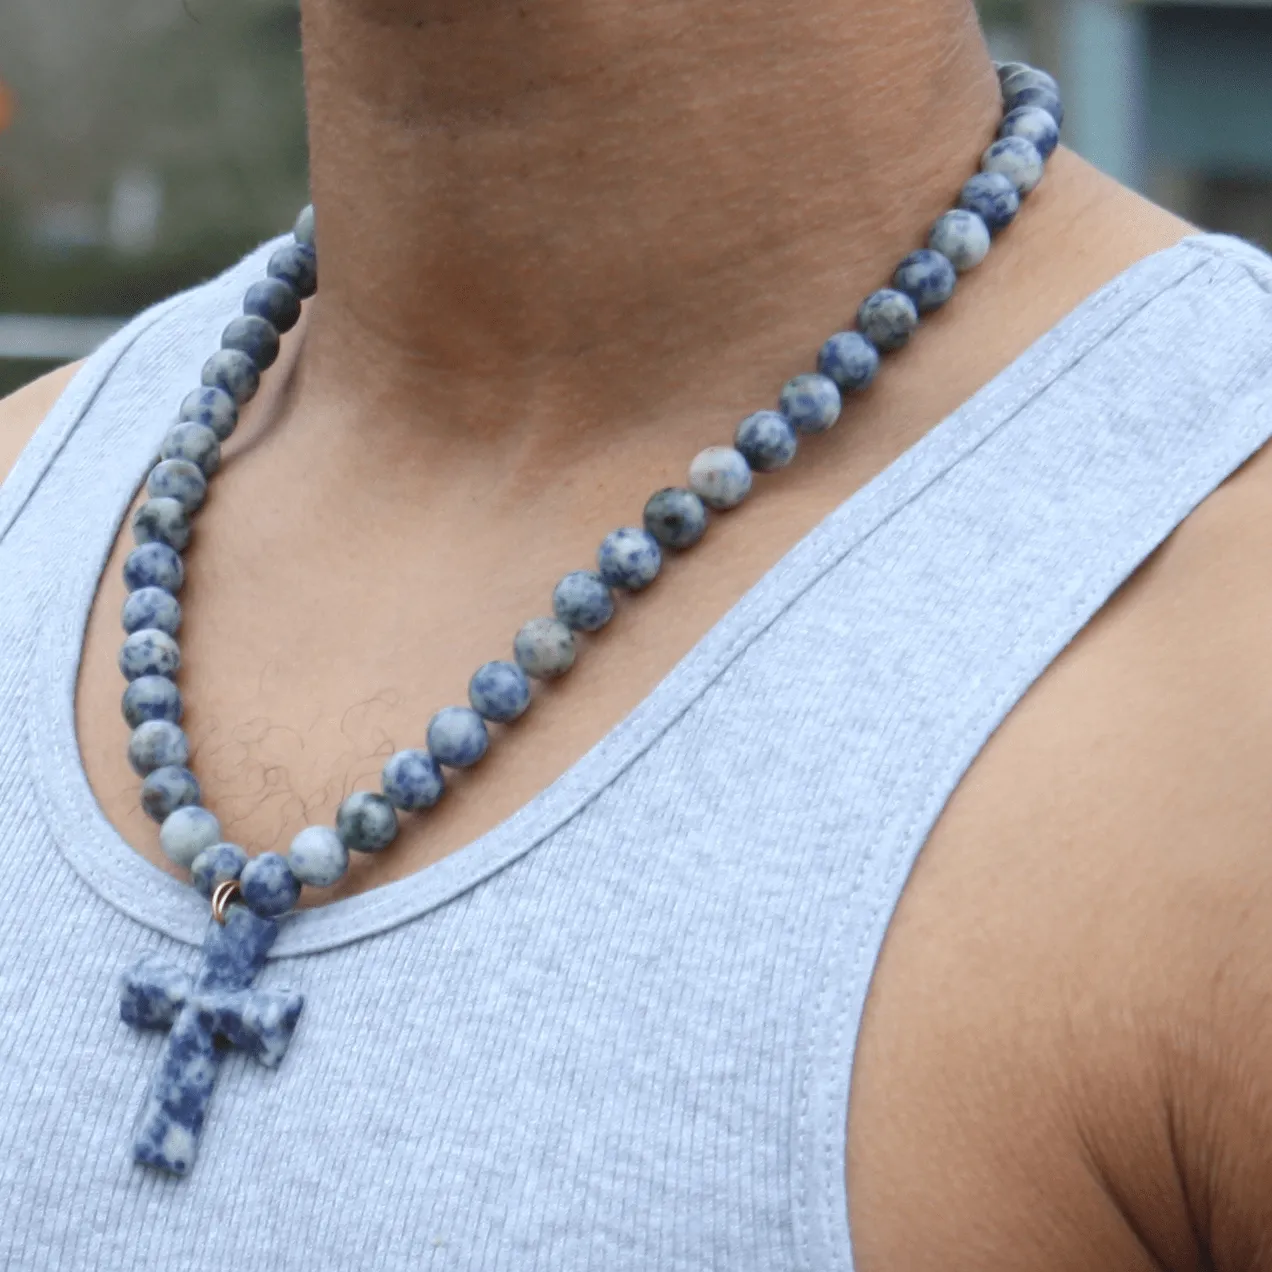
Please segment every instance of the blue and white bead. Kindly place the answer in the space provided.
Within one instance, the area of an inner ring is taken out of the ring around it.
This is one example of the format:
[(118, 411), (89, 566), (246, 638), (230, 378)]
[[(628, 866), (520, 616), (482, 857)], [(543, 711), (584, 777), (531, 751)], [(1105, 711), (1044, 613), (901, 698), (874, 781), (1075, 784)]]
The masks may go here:
[(301, 884), (294, 874), (286, 858), (277, 853), (266, 852), (250, 860), (244, 868), (239, 879), (242, 899), (252, 911), (264, 918), (274, 918), (286, 913), (294, 907), (301, 893)]
[(928, 239), (929, 248), (947, 258), (958, 273), (963, 273), (981, 264), (990, 252), (991, 237), (988, 225), (975, 213), (962, 208), (944, 214), (934, 225)]
[(271, 256), (267, 266), (267, 274), (286, 283), (304, 300), (315, 294), (317, 287), (317, 257), (312, 250), (297, 242), (280, 248)]
[(129, 684), (122, 697), (122, 712), (127, 723), (133, 730), (148, 720), (162, 719), (179, 724), (183, 713), (183, 705), (180, 692), (174, 682), (164, 677), (154, 676), (143, 676)]
[(244, 315), (234, 319), (225, 329), (222, 336), (222, 345), (224, 349), (238, 350), (247, 356), (259, 371), (264, 371), (274, 364), (278, 357), (280, 349), (280, 337), (278, 331), (266, 320), (256, 315)]
[(979, 173), (968, 181), (963, 187), (960, 198), (960, 206), (966, 210), (976, 213), (985, 223), (993, 235), (1009, 226), (1020, 208), (1020, 196), (1011, 181), (1000, 173)]
[(174, 677), (180, 666), (180, 651), (177, 642), (167, 633), (159, 629), (142, 629), (129, 635), (122, 645), (118, 660), (119, 668), (126, 679), (132, 681), (144, 676)]
[[(239, 845), (219, 841), (204, 849), (197, 855), (189, 866), (194, 886), (203, 894), (209, 896), (219, 884), (239, 879), (248, 862), (248, 855)], [(177, 810), (182, 813), (188, 810)]]
[(644, 528), (664, 548), (683, 550), (693, 546), (701, 540), (708, 526), (708, 512), (701, 499), (691, 490), (679, 487), (667, 487), (654, 493), (646, 503), (643, 513)]
[(397, 816), (394, 807), (384, 795), (361, 791), (352, 794), (341, 804), (337, 812), (336, 829), (347, 850), (370, 854), (379, 852), (388, 847), (396, 837), (398, 830)]
[(487, 752), (489, 740), (485, 722), (477, 712), (469, 707), (451, 706), (438, 711), (430, 721), (427, 732), (427, 743), (429, 751), (438, 763), (453, 768), (468, 768), (479, 762)]
[(577, 656), (572, 631), (557, 618), (540, 617), (532, 619), (521, 628), (514, 640), (514, 657), (517, 664), (527, 676), (541, 680), (551, 680), (561, 677), (571, 669)]
[(349, 861), (348, 852), (336, 831), (326, 826), (310, 826), (299, 832), (292, 841), (286, 856), (292, 873), (301, 884), (316, 887), (331, 887), (347, 873)]
[(243, 304), (245, 314), (262, 318), (279, 332), (284, 333), (294, 328), (299, 320), (302, 308), (301, 299), (291, 287), (278, 278), (267, 278), (252, 285), (247, 291)]
[(778, 411), (758, 411), (744, 418), (736, 427), (734, 445), (754, 472), (771, 472), (785, 467), (793, 460), (798, 448), (798, 437), (790, 420)]
[(875, 292), (862, 303), (856, 320), (862, 333), (880, 351), (894, 351), (904, 346), (918, 327), (919, 317), (915, 304), (906, 294), (890, 287)]
[(603, 540), (598, 551), (598, 571), (605, 582), (610, 586), (633, 592), (643, 590), (655, 580), (661, 570), (662, 556), (658, 542), (647, 530), (631, 527), (623, 527), (612, 532)]
[(1060, 129), (1052, 115), (1038, 107), (1026, 106), (1013, 111), (1006, 116), (999, 130), (999, 138), (1020, 137), (1032, 143), (1046, 161), (1059, 145)]
[(160, 458), (164, 460), (177, 459), (189, 461), (199, 468), (205, 477), (210, 477), (218, 470), (220, 462), (220, 443), (214, 431), (205, 425), (187, 421), (176, 424), (165, 437), (160, 449)]
[(404, 811), (416, 811), (433, 807), (438, 803), (445, 791), (445, 779), (438, 762), (426, 749), (405, 749), (394, 754), (384, 766), (381, 779), (383, 793), (393, 806)]
[(221, 388), (241, 406), (252, 398), (259, 389), (260, 373), (251, 358), (239, 350), (222, 348), (215, 353), (206, 361), (202, 371), (202, 384)]
[(166, 720), (145, 721), (132, 732), (127, 755), (131, 766), (138, 775), (143, 777), (156, 769), (166, 767), (187, 767), (189, 760), (189, 745), (184, 731), (178, 726)]
[(130, 593), (124, 603), (121, 613), (121, 621), (124, 631), (130, 634), (136, 631), (149, 628), (163, 631), (174, 637), (180, 628), (181, 618), (180, 604), (172, 594), (159, 588), (145, 587)]
[(169, 497), (150, 499), (138, 507), (132, 519), (132, 528), (135, 542), (139, 544), (151, 542), (163, 543), (180, 553), (188, 546), (192, 533), (188, 515), (181, 503)]
[(949, 301), (957, 286), (957, 273), (951, 261), (942, 254), (932, 249), (921, 249), (905, 257), (898, 267), (893, 280), (895, 288), (910, 297), (920, 314), (936, 310)]
[(165, 459), (155, 465), (148, 476), (146, 488), (150, 498), (175, 498), (190, 513), (197, 511), (203, 504), (207, 491), (207, 480), (198, 466), (186, 459)]
[(867, 388), (875, 379), (880, 363), (879, 351), (860, 331), (837, 332), (826, 341), (819, 352), (818, 370), (834, 381), (842, 391), (858, 391)]
[(787, 382), (779, 395), (779, 411), (798, 432), (808, 434), (822, 433), (833, 427), (840, 417), (842, 409), (842, 396), (836, 381), (821, 373), (804, 373), (796, 376)]
[(708, 507), (720, 511), (731, 509), (742, 503), (753, 487), (753, 473), (746, 459), (735, 447), (713, 446), (702, 450), (692, 462), (689, 471), (689, 486)]
[(312, 204), (302, 209), (295, 222), (293, 229), (293, 236), (297, 243), (312, 250), (315, 250), (315, 217), (314, 208)]
[(124, 582), (130, 591), (151, 587), (157, 587), (174, 594), (180, 590), (184, 582), (184, 569), (180, 556), (166, 544), (154, 541), (141, 544), (131, 551), (125, 561), (123, 569)]
[(219, 388), (203, 386), (193, 391), (183, 400), (178, 413), (178, 422), (188, 422), (201, 424), (212, 430), (219, 441), (225, 441), (231, 436), (237, 424), (238, 408), (233, 398)]
[(497, 660), (486, 663), (475, 672), (469, 683), (468, 692), (470, 705), (489, 722), (507, 723), (516, 720), (528, 709), (531, 699), (530, 683), (525, 673), (514, 663)]
[(153, 771), (146, 776), (141, 785), (141, 801), (143, 809), (153, 820), (162, 823), (178, 808), (199, 803), (201, 795), (199, 784), (194, 774), (183, 766), (167, 766)]
[(614, 599), (610, 588), (596, 571), (573, 571), (559, 581), (553, 592), (553, 612), (558, 619), (574, 630), (595, 632), (609, 622), (615, 611)]
[(1045, 163), (1042, 156), (1033, 143), (1022, 137), (1012, 136), (996, 140), (986, 151), (982, 160), (982, 171), (1000, 173), (1011, 181), (1021, 196), (1029, 194), (1041, 183), (1045, 170)]
[(208, 810), (196, 804), (189, 804), (178, 808), (170, 814), (162, 824), (159, 834), (161, 847), (167, 858), (180, 868), (191, 869), (198, 858), (221, 841), (221, 829), (218, 819)]

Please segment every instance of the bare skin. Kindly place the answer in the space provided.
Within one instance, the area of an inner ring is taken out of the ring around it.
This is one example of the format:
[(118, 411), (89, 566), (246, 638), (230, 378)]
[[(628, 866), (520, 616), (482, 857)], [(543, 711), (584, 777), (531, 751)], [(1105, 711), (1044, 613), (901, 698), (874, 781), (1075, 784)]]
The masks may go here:
[[(950, 200), (994, 129), (996, 80), (965, 0), (623, 3), (509, 5), (453, 0), (308, 0), (304, 22), (324, 287), (231, 444), (189, 557), (183, 675), (198, 770), (227, 835), (257, 851), (280, 848), (410, 743), (437, 706), (459, 701), (478, 662), (506, 655), (509, 636), (614, 524), (636, 520), (644, 498), (796, 371)], [(1263, 765), (1272, 707), (1261, 676), (1272, 619), (1272, 466), (1260, 455), (1189, 519), (1039, 683), (976, 764), (926, 848), (889, 937), (867, 1009), (848, 1130), (853, 1230), (860, 1272), (1272, 1269), (1272, 1078), (1265, 1060), (1272, 1030), (1272, 868), (1263, 849), (1272, 803)], [(335, 891), (348, 896), (424, 868), (491, 829), (566, 770), (642, 700), (707, 630), (800, 538), (1107, 280), (1190, 230), (1061, 151), (1023, 218), (852, 415), (713, 532), (708, 551), (679, 558), (536, 706), (534, 728), (508, 732), (478, 773)], [(124, 535), (105, 573), (89, 626), (77, 699), (83, 761), (106, 815), (141, 855), (167, 870), (125, 760), (116, 660)], [(0, 466), (12, 460), (46, 411), (57, 385), (40, 385), (0, 406)]]

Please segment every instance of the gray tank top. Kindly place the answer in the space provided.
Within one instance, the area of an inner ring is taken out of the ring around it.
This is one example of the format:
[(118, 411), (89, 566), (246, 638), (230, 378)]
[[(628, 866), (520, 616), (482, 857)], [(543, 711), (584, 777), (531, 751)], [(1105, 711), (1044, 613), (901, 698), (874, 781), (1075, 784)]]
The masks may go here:
[(85, 619), (116, 531), (176, 406), (269, 248), (219, 278), (142, 316), (88, 361), (0, 490), (0, 1262), (9, 1271), (236, 1268), (236, 1272), (433, 1269), (467, 1272), (846, 1272), (853, 1267), (845, 1183), (845, 1132), (855, 1044), (876, 957), (913, 861), (961, 777), (1014, 704), (1140, 563), (1272, 433), (1272, 261), (1237, 240), (1202, 236), (1141, 262), (1094, 297), (814, 529), (754, 585), (637, 709), (565, 774), (513, 816), (455, 854), (403, 881), (289, 919), (258, 984), (302, 990), (307, 1002), (289, 1053), (276, 1071), (232, 1051), (222, 1066), (193, 1174), (177, 1181), (132, 1164), (131, 1131), (166, 1039), (120, 1023), (119, 974), (141, 952), (194, 969), (208, 916), (204, 899), (138, 858), (102, 816), (79, 763), (72, 702)]

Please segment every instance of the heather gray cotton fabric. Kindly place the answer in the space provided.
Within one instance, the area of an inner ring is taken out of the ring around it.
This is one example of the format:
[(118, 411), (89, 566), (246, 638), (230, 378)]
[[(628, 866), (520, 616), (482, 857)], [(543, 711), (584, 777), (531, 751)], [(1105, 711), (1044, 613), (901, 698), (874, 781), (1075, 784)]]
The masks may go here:
[(193, 1175), (178, 1182), (132, 1165), (129, 1136), (164, 1041), (119, 1022), (118, 975), (142, 951), (195, 967), (207, 903), (136, 856), (105, 821), (85, 781), (73, 731), (73, 686), (86, 615), (118, 523), (182, 397), (269, 250), (140, 318), (89, 361), (0, 491), (0, 1255), (8, 1271), (235, 1268), (236, 1272), (431, 1269), (466, 1272), (845, 1272), (852, 1267), (844, 1177), (845, 1123), (855, 1041), (877, 951), (917, 853), (960, 778), (1011, 707), (1146, 556), (1272, 433), (1272, 261), (1234, 239), (1198, 237), (1140, 264), (1101, 292), (798, 543), (611, 734), (526, 808), (450, 858), (384, 889), (290, 919), (258, 984), (301, 989), (308, 998), (290, 1054), (274, 1073), (234, 1053), (224, 1063)]

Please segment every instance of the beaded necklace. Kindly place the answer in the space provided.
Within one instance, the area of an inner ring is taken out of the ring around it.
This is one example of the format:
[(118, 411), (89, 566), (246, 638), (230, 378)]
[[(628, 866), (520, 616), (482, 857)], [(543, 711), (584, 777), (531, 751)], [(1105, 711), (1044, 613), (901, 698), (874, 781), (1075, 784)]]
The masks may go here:
[(133, 1134), (135, 1161), (183, 1177), (193, 1166), (221, 1055), (226, 1046), (242, 1049), (269, 1068), (282, 1063), (303, 1006), (301, 994), (252, 986), (279, 932), (279, 920), (296, 906), (303, 886), (329, 888), (346, 874), (350, 852), (379, 853), (396, 838), (399, 815), (434, 807), (446, 790), (445, 770), (475, 766), (489, 749), (488, 722), (512, 724), (532, 703), (531, 681), (563, 677), (577, 658), (576, 633), (596, 632), (613, 618), (615, 591), (636, 594), (655, 582), (666, 551), (684, 551), (702, 540), (712, 514), (738, 507), (752, 490), (753, 474), (775, 472), (792, 462), (800, 436), (825, 432), (838, 421), (846, 398), (866, 389), (875, 379), (883, 355), (906, 345), (924, 314), (943, 306), (955, 292), (958, 275), (979, 265), (1041, 179), (1057, 143), (1064, 113), (1055, 79), (1020, 62), (997, 65), (1005, 117), (976, 174), (963, 186), (958, 205), (931, 228), (927, 246), (902, 260), (889, 286), (869, 295), (858, 311), (855, 329), (833, 334), (820, 349), (817, 372), (796, 375), (780, 392), (777, 409), (754, 412), (737, 425), (731, 446), (708, 446), (689, 465), (687, 486), (659, 489), (644, 506), (642, 526), (613, 530), (599, 546), (596, 567), (565, 574), (552, 593), (552, 616), (533, 618), (515, 635), (511, 661), (490, 661), (474, 672), (468, 687), (469, 705), (441, 708), (428, 724), (425, 747), (397, 751), (384, 766), (380, 792), (357, 791), (342, 802), (331, 826), (307, 826), (284, 853), (265, 852), (250, 859), (242, 847), (223, 841), (218, 819), (204, 807), (183, 729), (177, 640), (184, 569), (181, 555), (239, 413), (280, 353), (280, 335), (297, 325), (303, 302), (317, 292), (314, 208), (301, 212), (290, 242), (274, 253), (202, 371), (202, 385), (185, 398), (146, 481), (147, 498), (131, 520), (136, 545), (125, 561), (124, 643), (118, 662), (128, 684), (121, 707), (132, 733), (127, 757), (140, 777), (142, 807), (159, 825), (160, 847), (210, 901), (212, 916), (196, 978), (153, 955), (134, 964), (122, 977), (120, 1015), (132, 1027), (168, 1029), (163, 1057)]

